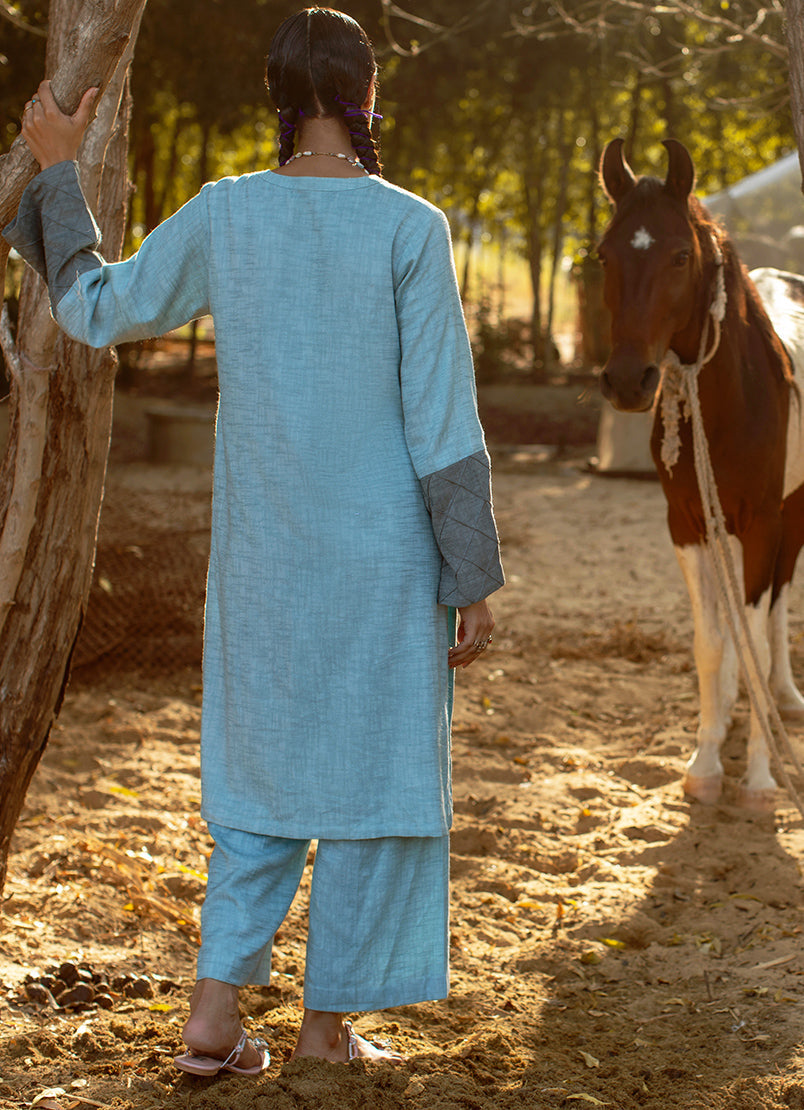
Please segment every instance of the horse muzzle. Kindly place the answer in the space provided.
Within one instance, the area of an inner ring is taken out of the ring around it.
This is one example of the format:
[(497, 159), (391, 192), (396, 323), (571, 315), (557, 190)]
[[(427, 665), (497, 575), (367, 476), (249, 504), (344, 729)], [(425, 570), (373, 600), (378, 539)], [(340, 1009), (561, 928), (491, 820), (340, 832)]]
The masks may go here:
[(613, 351), (602, 371), (600, 381), (601, 390), (604, 396), (616, 409), (626, 412), (641, 412), (651, 409), (660, 380), (660, 369), (657, 363), (648, 363), (634, 356), (618, 355)]

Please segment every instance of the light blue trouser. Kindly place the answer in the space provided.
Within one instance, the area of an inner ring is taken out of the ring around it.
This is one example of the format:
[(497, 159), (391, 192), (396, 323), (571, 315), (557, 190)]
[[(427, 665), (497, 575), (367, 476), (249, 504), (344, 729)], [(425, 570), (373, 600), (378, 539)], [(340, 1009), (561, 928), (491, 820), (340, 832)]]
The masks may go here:
[[(337, 1012), (374, 1010), (445, 997), (448, 992), (448, 898), (449, 836), (428, 838), (397, 837), (362, 840), (318, 840), (312, 878), (303, 1002), (308, 1009)], [(202, 945), (198, 961), (198, 978), (211, 978), (236, 985), (269, 984), (272, 940), (288, 911), (302, 876), (311, 841), (264, 836), (209, 824), (214, 844), (201, 920)]]

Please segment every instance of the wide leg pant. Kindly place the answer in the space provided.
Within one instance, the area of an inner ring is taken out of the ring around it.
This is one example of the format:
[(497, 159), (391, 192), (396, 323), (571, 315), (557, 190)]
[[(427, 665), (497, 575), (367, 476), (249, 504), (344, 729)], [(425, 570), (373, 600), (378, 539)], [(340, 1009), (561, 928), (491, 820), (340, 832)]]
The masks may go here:
[[(318, 840), (312, 878), (303, 1002), (308, 1009), (338, 1012), (373, 1010), (445, 997), (448, 992), (448, 893), (449, 837), (396, 837), (361, 840)], [(302, 876), (311, 841), (264, 836), (209, 824), (215, 845), (210, 862), (207, 890), (201, 917), (202, 946), (198, 958), (198, 978), (211, 978), (236, 985), (269, 984), (272, 938), (288, 912)]]

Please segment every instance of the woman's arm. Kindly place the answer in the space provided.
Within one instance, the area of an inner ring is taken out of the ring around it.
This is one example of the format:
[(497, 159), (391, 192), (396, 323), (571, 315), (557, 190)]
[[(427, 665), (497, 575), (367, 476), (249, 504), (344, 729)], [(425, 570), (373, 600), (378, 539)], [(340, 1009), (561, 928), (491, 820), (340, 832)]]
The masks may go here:
[(459, 644), (450, 651), (450, 666), (466, 666), (480, 654), (473, 645), (487, 643), (494, 621), (485, 599), (504, 584), (491, 496), (490, 463), (477, 413), (473, 363), (455, 276), (448, 227), (443, 214), (430, 210), (405, 242), (398, 243), (397, 262), (399, 278), (396, 289), (401, 355), (400, 375), (406, 437), (443, 563), (437, 601), (460, 610)]
[(82, 192), (74, 159), (91, 109), (91, 89), (86, 93), (76, 114), (70, 118), (59, 111), (46, 81), (24, 113), (23, 133), (44, 169), (25, 189), (16, 219), (3, 230), (4, 237), (48, 283), (54, 318), (71, 337), (94, 347), (160, 335), (209, 312), (210, 220), (205, 189), (145, 240), (138, 253), (126, 262), (107, 264), (99, 252), (100, 234)]

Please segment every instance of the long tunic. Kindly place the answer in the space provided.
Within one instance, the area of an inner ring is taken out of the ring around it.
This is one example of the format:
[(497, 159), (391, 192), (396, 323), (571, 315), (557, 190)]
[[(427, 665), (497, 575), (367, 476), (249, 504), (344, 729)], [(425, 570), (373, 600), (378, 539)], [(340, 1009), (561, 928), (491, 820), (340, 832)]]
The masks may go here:
[(485, 596), (502, 583), (488, 483), (488, 460), (477, 412), (471, 356), (455, 279), (447, 222), (439, 209), (381, 179), (293, 177), (264, 172), (212, 183), (149, 236), (133, 259), (104, 264), (94, 222), (83, 204), (73, 163), (61, 163), (38, 176), (6, 236), (48, 278), (56, 319), (68, 334), (95, 347), (160, 334), (208, 312), (214, 317), (220, 393), (216, 430), (212, 531), (204, 635), (202, 730), (202, 813), (217, 824), (265, 834), (338, 839), (443, 835), (451, 824), (450, 731), (452, 680), (447, 661), (458, 607)]

